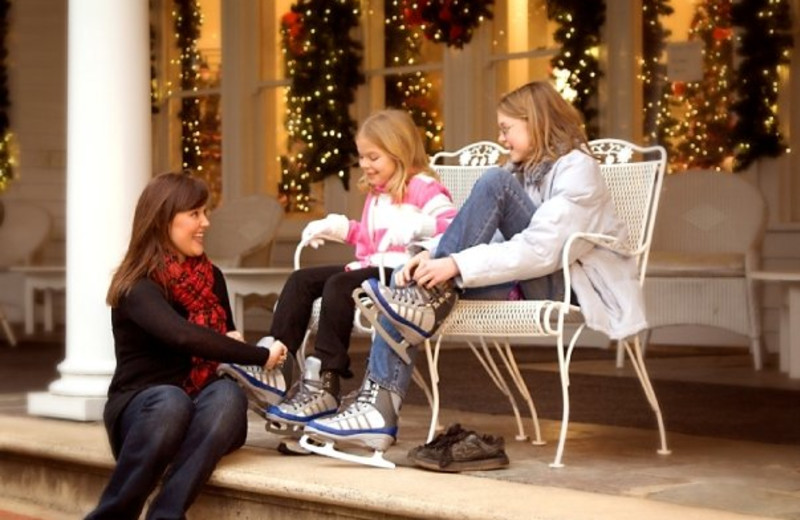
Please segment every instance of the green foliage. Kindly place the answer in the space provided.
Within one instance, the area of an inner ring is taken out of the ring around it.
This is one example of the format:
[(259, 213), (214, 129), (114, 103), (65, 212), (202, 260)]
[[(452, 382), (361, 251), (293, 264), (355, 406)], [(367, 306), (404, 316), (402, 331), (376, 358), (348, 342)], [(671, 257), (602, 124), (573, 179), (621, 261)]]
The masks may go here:
[(778, 86), (778, 66), (788, 64), (790, 59), (789, 51), (793, 46), (791, 11), (786, 0), (742, 0), (732, 5), (732, 23), (741, 29), (741, 43), (737, 53), (741, 57), (736, 83), (737, 99), (732, 106), (737, 118), (731, 134), (735, 152), (734, 169), (738, 171), (744, 169), (761, 157), (775, 157), (785, 152), (786, 144), (780, 130), (777, 116)]
[(597, 94), (599, 80), (602, 74), (596, 52), (600, 44), (600, 32), (605, 22), (605, 0), (547, 0), (548, 18), (557, 22), (559, 26), (554, 35), (555, 41), (561, 45), (560, 51), (551, 61), (552, 67), (571, 72), (567, 82), (576, 93), (576, 97), (572, 102), (584, 117), (587, 134), (590, 139), (598, 136), (597, 109)]
[(359, 24), (359, 2), (355, 0), (302, 0), (294, 4), (282, 20), (281, 32), (285, 57), (286, 75), (292, 80), (287, 95), (287, 112), (286, 123), (289, 153), (281, 158), (282, 174), (279, 191), (287, 200), (287, 210), (309, 211), (309, 183), (321, 180), (330, 175), (338, 175), (346, 189), (349, 185), (349, 171), (357, 154), (354, 142), (356, 126), (348, 111), (354, 101), (357, 87), (365, 81), (361, 71), (362, 45), (349, 35)]

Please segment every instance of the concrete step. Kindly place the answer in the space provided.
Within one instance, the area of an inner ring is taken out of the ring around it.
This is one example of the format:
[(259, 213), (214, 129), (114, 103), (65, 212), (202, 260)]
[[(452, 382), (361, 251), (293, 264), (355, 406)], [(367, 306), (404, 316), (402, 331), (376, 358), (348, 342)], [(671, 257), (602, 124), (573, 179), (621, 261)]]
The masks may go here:
[[(444, 416), (482, 432), (504, 435), (512, 465), (502, 471), (449, 474), (425, 471), (410, 466), (405, 455), (410, 448), (423, 442), (430, 414), (424, 407), (406, 406), (402, 418), (401, 437), (386, 457), (399, 465), (393, 470), (365, 467), (316, 456), (283, 456), (274, 449), (276, 439), (264, 432), (262, 420), (253, 414), (247, 445), (222, 461), (188, 515), (190, 519), (250, 519), (299, 520), (325, 518), (342, 519), (450, 519), (457, 520), (571, 519), (580, 520), (611, 518), (616, 520), (689, 518), (693, 520), (763, 518), (753, 507), (746, 513), (698, 505), (709, 497), (686, 491), (698, 486), (701, 494), (709, 484), (709, 471), (695, 484), (690, 461), (682, 456), (663, 458), (655, 454), (655, 432), (575, 425), (568, 466), (557, 471), (547, 467), (555, 449), (554, 441), (544, 447), (513, 441), (514, 423), (510, 417), (473, 414), (443, 410)], [(104, 430), (101, 424), (0, 414), (0, 498), (48, 512), (27, 517), (47, 520), (81, 518), (94, 507), (113, 465)], [(707, 451), (709, 439), (688, 442), (679, 440), (692, 453)], [(545, 438), (555, 440), (558, 423), (542, 421)], [(789, 461), (782, 450), (765, 458), (764, 463), (774, 467), (774, 457)], [(730, 444), (729, 451), (742, 454), (741, 444)], [(763, 501), (774, 508), (776, 494)]]

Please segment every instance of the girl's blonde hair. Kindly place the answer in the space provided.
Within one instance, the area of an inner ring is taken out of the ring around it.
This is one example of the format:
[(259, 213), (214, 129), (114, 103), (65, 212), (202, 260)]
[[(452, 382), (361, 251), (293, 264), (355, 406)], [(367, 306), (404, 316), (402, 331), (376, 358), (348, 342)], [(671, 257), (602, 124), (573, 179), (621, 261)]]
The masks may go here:
[(530, 138), (531, 155), (522, 166), (526, 168), (546, 160), (554, 160), (574, 149), (588, 150), (588, 144), (581, 115), (571, 104), (567, 102), (548, 81), (535, 81), (522, 86), (503, 96), (500, 100), (497, 107), (498, 112), (512, 118), (526, 121)]
[[(396, 171), (385, 187), (385, 192), (389, 194), (395, 202), (401, 202), (404, 198), (408, 182), (412, 176), (422, 173), (437, 179), (439, 178), (429, 164), (429, 160), (419, 131), (410, 115), (406, 111), (395, 109), (383, 109), (372, 114), (363, 122), (356, 135), (356, 139), (363, 139), (370, 142), (393, 159), (396, 165)], [(358, 181), (359, 190), (368, 191), (371, 189), (365, 174)]]
[(134, 215), (130, 240), (126, 254), (113, 276), (106, 298), (108, 304), (115, 308), (121, 298), (126, 295), (139, 279), (149, 276), (162, 267), (165, 255), (174, 250), (169, 234), (170, 224), (177, 213), (199, 208), (207, 203), (210, 194), (204, 181), (185, 171), (164, 173), (153, 178), (144, 189), (138, 200)]

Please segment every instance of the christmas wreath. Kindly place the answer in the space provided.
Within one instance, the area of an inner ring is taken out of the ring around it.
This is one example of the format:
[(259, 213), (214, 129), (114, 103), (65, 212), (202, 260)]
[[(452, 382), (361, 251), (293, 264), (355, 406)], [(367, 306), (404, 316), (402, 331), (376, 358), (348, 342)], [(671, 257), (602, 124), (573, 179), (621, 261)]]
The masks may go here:
[(484, 19), (491, 19), (493, 15), (489, 8), (493, 4), (493, 0), (403, 0), (403, 17), (409, 25), (421, 27), (426, 38), (438, 43), (443, 43), (449, 46), (460, 48), (471, 41), (474, 31)]

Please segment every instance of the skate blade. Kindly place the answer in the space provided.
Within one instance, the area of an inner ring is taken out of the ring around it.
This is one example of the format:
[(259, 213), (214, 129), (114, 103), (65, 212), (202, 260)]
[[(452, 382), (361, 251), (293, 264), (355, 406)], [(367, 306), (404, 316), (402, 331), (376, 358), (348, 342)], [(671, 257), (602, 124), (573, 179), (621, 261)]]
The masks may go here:
[(265, 430), (269, 433), (284, 437), (292, 437), (295, 439), (299, 439), (303, 431), (304, 425), (297, 425), (271, 420), (265, 417), (266, 421), (265, 426)]
[(385, 329), (379, 321), (379, 312), (374, 305), (367, 305), (362, 301), (362, 297), (369, 294), (361, 288), (356, 288), (353, 293), (353, 298), (362, 315), (369, 321), (373, 328), (388, 344), (397, 355), (407, 364), (411, 364), (411, 359), (407, 352), (409, 345), (408, 341), (397, 342)]
[(305, 433), (300, 439), (299, 444), (305, 449), (313, 453), (348, 462), (380, 468), (389, 469), (393, 469), (397, 466), (394, 463), (383, 458), (383, 451), (374, 451), (371, 457), (362, 456), (351, 453), (336, 450), (332, 441), (321, 441), (317, 439), (312, 439)]
[(298, 440), (293, 439), (291, 440), (286, 440), (279, 443), (277, 449), (281, 454), (293, 456), (304, 455), (311, 455), (312, 452), (304, 448), (300, 445)]

